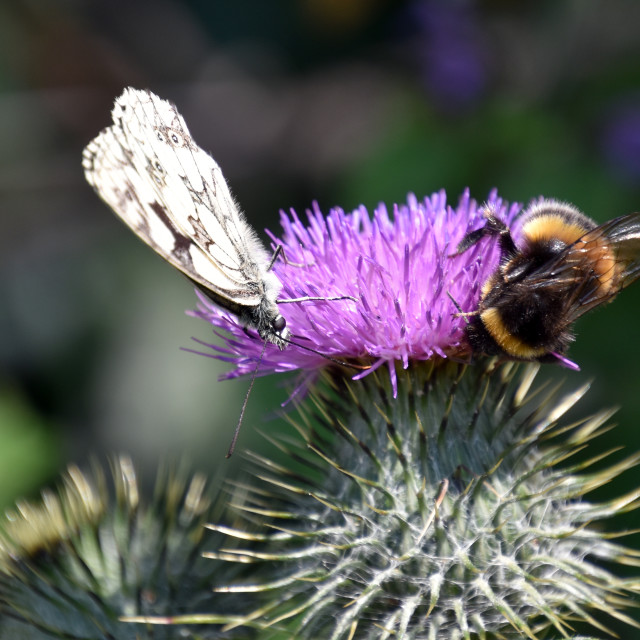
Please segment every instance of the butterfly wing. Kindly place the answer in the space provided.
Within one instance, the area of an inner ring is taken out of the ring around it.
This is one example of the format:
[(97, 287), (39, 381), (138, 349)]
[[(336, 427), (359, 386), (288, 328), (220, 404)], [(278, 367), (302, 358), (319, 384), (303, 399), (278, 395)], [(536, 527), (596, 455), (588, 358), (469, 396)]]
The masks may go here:
[[(193, 141), (184, 121), (174, 105), (148, 92), (128, 88), (116, 101), (112, 114), (114, 124), (105, 130), (85, 148), (83, 162), (86, 178), (100, 196), (133, 231), (159, 254), (211, 296), (218, 304), (241, 316), (247, 310), (263, 306), (266, 293), (265, 280), (276, 276), (267, 272), (268, 256), (238, 209), (217, 163)], [(276, 293), (272, 285), (269, 289), (275, 306)]]

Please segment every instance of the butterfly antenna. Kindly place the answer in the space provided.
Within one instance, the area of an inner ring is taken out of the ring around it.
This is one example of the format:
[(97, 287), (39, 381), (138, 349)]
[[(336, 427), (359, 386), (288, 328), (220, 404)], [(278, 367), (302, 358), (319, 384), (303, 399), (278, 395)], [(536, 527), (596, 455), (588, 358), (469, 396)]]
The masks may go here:
[(306, 346), (302, 344), (280, 336), (280, 340), (281, 339), (289, 344), (293, 345), (304, 350), (311, 352), (319, 356), (336, 364), (357, 370), (366, 370), (371, 368), (371, 365), (358, 365), (342, 361), (322, 353), (310, 347)]
[(225, 458), (230, 458), (234, 452), (240, 429), (251, 392), (254, 385), (258, 370), (263, 358), (266, 348), (267, 342), (265, 339), (260, 356), (257, 362), (248, 388), (243, 402), (240, 414), (234, 434)]

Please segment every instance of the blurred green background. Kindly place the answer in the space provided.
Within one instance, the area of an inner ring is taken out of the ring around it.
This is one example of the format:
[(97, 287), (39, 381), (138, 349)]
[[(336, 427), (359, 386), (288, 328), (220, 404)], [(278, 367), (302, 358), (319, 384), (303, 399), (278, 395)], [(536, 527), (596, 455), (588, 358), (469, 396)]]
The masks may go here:
[[(130, 451), (146, 475), (152, 475), (160, 456), (189, 453), (200, 467), (214, 472), (242, 464), (242, 457), (224, 458), (248, 382), (216, 382), (225, 365), (179, 350), (191, 346), (190, 337), (211, 338), (210, 327), (183, 314), (196, 303), (192, 287), (133, 236), (86, 185), (81, 170), (81, 148), (109, 122), (112, 101), (126, 85), (150, 89), (177, 104), (198, 143), (215, 156), (254, 227), (278, 229), (278, 210), (292, 207), (301, 213), (316, 198), (323, 209), (403, 201), (410, 190), (420, 197), (445, 187), (453, 203), (467, 185), (479, 201), (495, 186), (504, 198), (524, 202), (540, 195), (571, 201), (599, 222), (640, 208), (640, 2), (636, 0), (461, 1), (321, 0), (4, 1), (0, 6), (0, 501), (4, 506), (17, 495), (32, 495), (70, 460), (81, 462), (93, 453)], [(635, 285), (610, 306), (581, 319), (571, 357), (583, 367), (578, 374), (547, 366), (543, 376), (569, 378), (568, 389), (594, 378), (593, 388), (576, 415), (586, 415), (604, 406), (620, 405), (619, 427), (607, 436), (609, 447), (624, 444), (629, 452), (640, 449), (640, 341), (637, 334), (640, 286)], [(254, 427), (269, 431), (287, 394), (279, 381), (259, 380), (249, 406), (239, 446), (261, 447)], [(630, 515), (628, 527), (638, 526), (638, 515)], [(628, 490), (638, 480), (626, 477)]]

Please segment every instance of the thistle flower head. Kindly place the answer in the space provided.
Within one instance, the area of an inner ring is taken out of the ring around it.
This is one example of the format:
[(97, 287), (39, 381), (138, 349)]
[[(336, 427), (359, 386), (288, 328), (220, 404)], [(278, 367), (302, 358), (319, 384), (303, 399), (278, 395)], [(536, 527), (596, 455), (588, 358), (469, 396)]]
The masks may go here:
[[(406, 205), (394, 207), (392, 216), (382, 205), (370, 217), (363, 207), (349, 214), (334, 208), (325, 219), (315, 206), (304, 225), (294, 212), (282, 218), (284, 248), (288, 261), (276, 264), (276, 274), (283, 285), (282, 298), (352, 296), (356, 301), (312, 301), (280, 306), (295, 340), (336, 358), (365, 359), (374, 366), (351, 381), (335, 368), (324, 371), (295, 427), (304, 439), (300, 446), (277, 440), (278, 447), (291, 454), (291, 464), (277, 464), (257, 456), (257, 485), (237, 511), (247, 517), (247, 527), (211, 526), (245, 548), (224, 546), (210, 557), (239, 563), (238, 579), (220, 590), (248, 597), (245, 617), (228, 621), (299, 638), (372, 639), (396, 637), (437, 640), (570, 637), (575, 620), (603, 629), (607, 624), (593, 610), (629, 623), (621, 609), (630, 606), (639, 591), (637, 582), (623, 580), (601, 566), (635, 562), (636, 554), (589, 525), (640, 506), (637, 490), (612, 502), (589, 503), (585, 494), (639, 464), (637, 455), (608, 468), (592, 471), (590, 462), (570, 464), (572, 456), (602, 430), (608, 411), (566, 428), (556, 423), (585, 390), (558, 401), (529, 392), (538, 365), (529, 365), (521, 379), (513, 362), (497, 367), (480, 357), (475, 368), (450, 361), (467, 353), (464, 318), (456, 317), (456, 304), (465, 311), (476, 309), (482, 286), (497, 267), (499, 249), (496, 242), (477, 243), (460, 255), (455, 249), (468, 232), (480, 228), (485, 207), (511, 227), (518, 243), (517, 205), (507, 206), (493, 192), (483, 208), (464, 194), (455, 208), (447, 206), (444, 192), (420, 202), (410, 196)], [(253, 370), (263, 344), (251, 338), (227, 315), (204, 303), (197, 314), (230, 331), (226, 345), (216, 355), (236, 362), (235, 375)], [(293, 345), (285, 350), (267, 349), (261, 372), (321, 368), (325, 361)], [(255, 518), (269, 518), (267, 531), (254, 532)], [(375, 370), (386, 364), (389, 377)]]
[[(283, 287), (279, 300), (309, 297), (322, 298), (350, 296), (343, 300), (315, 300), (279, 305), (295, 342), (310, 347), (323, 354), (341, 359), (365, 359), (374, 369), (386, 363), (393, 377), (394, 361), (400, 361), (405, 369), (410, 361), (459, 355), (464, 348), (464, 320), (455, 317), (456, 309), (451, 297), (464, 309), (474, 308), (482, 284), (496, 267), (499, 255), (496, 243), (473, 248), (462, 255), (450, 257), (467, 231), (482, 225), (483, 209), (465, 191), (455, 208), (447, 203), (446, 194), (442, 191), (420, 201), (410, 194), (406, 204), (394, 205), (392, 213), (381, 203), (371, 216), (363, 206), (350, 213), (334, 207), (325, 218), (316, 204), (307, 214), (307, 223), (303, 222), (294, 211), (281, 215), (282, 238), (271, 235), (274, 246), (283, 246), (285, 259), (276, 261), (274, 270)], [(200, 296), (200, 307), (193, 314), (226, 331), (224, 347), (209, 345), (217, 358), (233, 362), (237, 368), (226, 377), (252, 373), (262, 351), (262, 342), (246, 332), (235, 318)], [(293, 344), (283, 351), (268, 346), (259, 369), (260, 374), (293, 370), (316, 370), (326, 365), (327, 360)], [(519, 209), (519, 205), (508, 205), (492, 191), (486, 204), (509, 225)]]

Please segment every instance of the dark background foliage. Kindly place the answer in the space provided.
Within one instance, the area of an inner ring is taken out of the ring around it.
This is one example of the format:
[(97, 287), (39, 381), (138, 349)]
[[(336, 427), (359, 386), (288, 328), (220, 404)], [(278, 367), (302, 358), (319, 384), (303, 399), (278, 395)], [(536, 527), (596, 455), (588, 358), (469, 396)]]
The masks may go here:
[[(196, 303), (192, 288), (141, 243), (101, 203), (82, 178), (81, 148), (107, 123), (113, 98), (127, 85), (148, 88), (177, 103), (198, 143), (214, 154), (254, 227), (278, 229), (278, 209), (305, 210), (315, 198), (324, 209), (403, 201), (410, 190), (420, 197), (444, 187), (454, 203), (465, 186), (481, 201), (494, 185), (506, 199), (524, 202), (541, 194), (573, 202), (599, 222), (640, 208), (640, 4), (635, 0), (460, 1), (324, 0), (134, 0), (129, 2), (8, 0), (0, 10), (0, 503), (33, 493), (69, 460), (81, 461), (94, 452), (129, 451), (150, 474), (161, 455), (189, 453), (201, 467), (214, 471), (242, 462), (223, 460), (247, 382), (216, 382), (225, 366), (180, 350), (194, 336), (209, 340), (210, 327), (183, 314)], [(640, 448), (640, 343), (637, 333), (640, 285), (609, 306), (581, 320), (572, 356), (583, 368), (579, 375), (548, 367), (543, 375), (568, 378), (572, 388), (593, 377), (593, 389), (581, 406), (583, 415), (604, 406), (621, 405), (620, 427), (608, 436), (610, 445)], [(262, 446), (254, 436), (256, 424), (268, 432), (286, 392), (276, 381), (262, 380), (251, 399), (240, 446)]]

